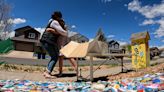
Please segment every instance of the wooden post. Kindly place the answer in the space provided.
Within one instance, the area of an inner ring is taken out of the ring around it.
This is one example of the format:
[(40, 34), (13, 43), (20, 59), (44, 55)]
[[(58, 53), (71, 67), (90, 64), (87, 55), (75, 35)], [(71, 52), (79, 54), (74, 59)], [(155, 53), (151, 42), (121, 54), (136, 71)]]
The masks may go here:
[(93, 56), (90, 56), (90, 81), (93, 81)]
[(78, 71), (79, 63), (78, 58), (76, 58), (77, 66), (76, 74), (77, 78), (77, 82), (78, 80), (79, 69)]

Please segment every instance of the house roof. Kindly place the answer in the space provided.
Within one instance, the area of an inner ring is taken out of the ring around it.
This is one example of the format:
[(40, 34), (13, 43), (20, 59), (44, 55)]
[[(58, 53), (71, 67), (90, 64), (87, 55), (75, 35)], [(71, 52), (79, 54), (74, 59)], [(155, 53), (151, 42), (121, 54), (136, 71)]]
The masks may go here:
[(33, 28), (29, 26), (24, 26), (26, 27), (20, 27), (22, 28), (15, 29), (15, 36), (18, 36), (23, 35), (25, 31), (27, 31), (31, 30), (36, 32), (40, 34), (40, 32), (39, 32)]
[(159, 48), (160, 51), (164, 51), (164, 48)]
[(89, 41), (89, 39), (83, 35), (79, 33), (76, 34), (70, 37), (70, 39), (78, 39), (76, 40), (85, 39), (87, 41)]
[(113, 40), (112, 40), (107, 43), (109, 44), (119, 44), (117, 41)]
[(116, 41), (111, 44), (120, 44)]
[(135, 33), (131, 35), (131, 40), (132, 40), (145, 39), (146, 37), (149, 41), (150, 40), (150, 36), (148, 32), (149, 31), (145, 31), (143, 32)]
[(15, 29), (15, 31), (26, 30), (33, 28), (29, 26), (25, 26), (20, 28)]
[(150, 50), (156, 50), (154, 49), (158, 50), (160, 50), (156, 47), (151, 47)]
[(112, 40), (107, 42), (110, 44), (114, 42), (116, 41)]

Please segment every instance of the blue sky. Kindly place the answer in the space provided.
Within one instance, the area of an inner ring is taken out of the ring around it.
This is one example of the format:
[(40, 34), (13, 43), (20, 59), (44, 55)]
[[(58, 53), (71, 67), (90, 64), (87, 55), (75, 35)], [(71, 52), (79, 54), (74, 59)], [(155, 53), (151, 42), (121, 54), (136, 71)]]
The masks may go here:
[(100, 28), (104, 31), (105, 35), (111, 39), (114, 39), (120, 42), (121, 44), (130, 43), (130, 38), (131, 34), (138, 32), (145, 31), (149, 31), (151, 38), (150, 42), (150, 46), (164, 46), (164, 0), (8, 0), (6, 1), (12, 5), (12, 9), (11, 14), (14, 19), (13, 20), (15, 24), (14, 29), (28, 25), (29, 25), (41, 31), (43, 31), (42, 29), (46, 26), (49, 19), (52, 13), (56, 10), (60, 10), (62, 13), (66, 24), (72, 27), (72, 31), (78, 32), (84, 35), (89, 38), (94, 38), (98, 29)]

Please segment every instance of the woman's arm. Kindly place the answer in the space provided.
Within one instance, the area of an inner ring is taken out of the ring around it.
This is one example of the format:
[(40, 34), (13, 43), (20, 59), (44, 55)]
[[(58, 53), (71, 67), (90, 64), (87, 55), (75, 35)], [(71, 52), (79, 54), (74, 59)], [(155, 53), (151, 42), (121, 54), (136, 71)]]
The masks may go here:
[(62, 28), (58, 22), (59, 21), (54, 20), (53, 21), (50, 26), (51, 27), (55, 29), (56, 29), (57, 32), (63, 36), (67, 36), (67, 31)]
[(49, 32), (53, 33), (54, 34), (59, 34), (55, 29), (51, 28), (47, 28), (46, 31)]

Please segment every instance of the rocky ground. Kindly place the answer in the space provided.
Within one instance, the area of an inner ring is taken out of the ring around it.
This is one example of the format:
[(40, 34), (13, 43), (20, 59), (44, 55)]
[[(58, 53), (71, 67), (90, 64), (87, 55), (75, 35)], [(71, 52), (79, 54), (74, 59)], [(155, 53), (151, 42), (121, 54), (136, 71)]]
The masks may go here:
[[(150, 66), (150, 67), (136, 71), (132, 70), (128, 71), (125, 73), (119, 73), (102, 77), (97, 79), (99, 81), (91, 82), (76, 82), (72, 81), (72, 76), (69, 80), (67, 76), (65, 82), (63, 79), (57, 78), (58, 82), (57, 82), (50, 80), (44, 80), (42, 76), (41, 77), (40, 72), (44, 71), (44, 67), (40, 66), (34, 66), (14, 65), (2, 64), (0, 65), (1, 75), (6, 75), (4, 76), (9, 78), (5, 79), (0, 79), (0, 92), (50, 92), (163, 92), (164, 90), (164, 82), (163, 84), (164, 78), (163, 74), (164, 72), (164, 64), (163, 62), (161, 63), (155, 63)], [(21, 75), (25, 77), (22, 79), (13, 79), (11, 76), (19, 74), (20, 70), (22, 73), (26, 73), (30, 74), (28, 76)], [(113, 72), (115, 71), (110, 69), (114, 68), (118, 66), (114, 66), (104, 65), (99, 68), (104, 71), (103, 72), (107, 69), (109, 69), (110, 70), (106, 72), (112, 71)], [(89, 66), (81, 66), (82, 71), (86, 71), (89, 70)], [(71, 71), (74, 69), (69, 67), (64, 67), (64, 71)], [(30, 77), (33, 79), (35, 76), (37, 79), (40, 78), (39, 80), (36, 80), (32, 81), (31, 79), (27, 79)], [(3, 71), (5, 72), (3, 74), (2, 70)], [(98, 73), (102, 73), (102, 71)], [(34, 72), (39, 72), (37, 73)]]
[(155, 64), (150, 67), (143, 69), (141, 69), (137, 71), (130, 71), (125, 73), (121, 73), (113, 75), (109, 75), (108, 78), (110, 80), (119, 80), (127, 78), (130, 78), (143, 76), (147, 74), (163, 73), (164, 73), (164, 63), (158, 64), (159, 63)]
[[(42, 65), (38, 66), (40, 65), (36, 66), (26, 65), (10, 64), (6, 64), (5, 62), (0, 62), (0, 70), (11, 71), (16, 71), (31, 72), (44, 72), (45, 70), (45, 66), (40, 66)], [(113, 67), (118, 66), (118, 64), (111, 64), (109, 65), (100, 65), (102, 66), (97, 65), (93, 66), (93, 69), (98, 69), (96, 68), (101, 69), (105, 69)], [(70, 66), (64, 66), (63, 69), (63, 71), (67, 72), (70, 71), (74, 71), (74, 68)], [(78, 69), (81, 69), (81, 71), (85, 71), (89, 70), (89, 66), (86, 66), (82, 65), (78, 67), (80, 68)], [(58, 66), (54, 68), (54, 71), (58, 70), (59, 67)]]
[[(137, 71), (133, 70), (130, 70), (124, 73), (115, 74), (106, 76), (101, 76), (105, 78), (100, 78), (102, 79), (113, 80), (117, 80), (126, 78), (130, 78), (142, 76), (146, 74), (161, 73), (163, 73), (164, 71), (164, 63), (156, 63), (152, 65), (150, 65), (152, 66), (144, 69), (141, 69)], [(27, 72), (44, 72), (45, 68), (46, 67), (41, 66), (37, 66), (21, 65), (9, 64), (5, 64), (1, 63), (0, 66), (0, 70), (6, 71), (10, 71), (12, 72), (16, 71)], [(99, 69), (103, 70), (104, 69), (108, 69), (112, 67), (119, 66), (117, 65), (102, 65), (102, 66), (98, 68)], [(67, 72), (70, 71), (74, 71), (73, 67), (63, 67), (63, 71)], [(87, 71), (89, 70), (89, 66), (80, 66), (81, 71), (84, 72), (82, 71)], [(58, 69), (58, 68), (57, 66), (54, 70), (56, 71), (54, 71), (55, 73)], [(94, 66), (94, 69), (98, 69), (96, 68), (99, 66)]]

